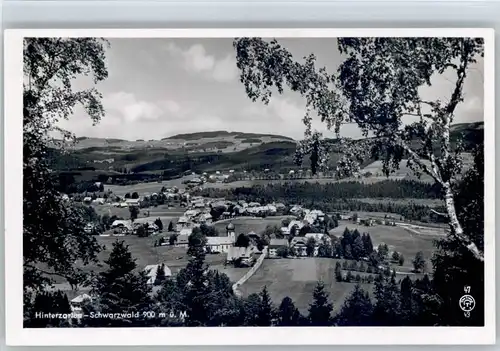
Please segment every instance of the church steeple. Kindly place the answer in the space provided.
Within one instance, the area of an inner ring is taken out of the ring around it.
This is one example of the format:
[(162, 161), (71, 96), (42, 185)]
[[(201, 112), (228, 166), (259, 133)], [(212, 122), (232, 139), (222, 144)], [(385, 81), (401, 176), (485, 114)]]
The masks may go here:
[(227, 236), (231, 238), (233, 243), (235, 242), (235, 228), (234, 224), (230, 223), (229, 223), (226, 228), (226, 232)]

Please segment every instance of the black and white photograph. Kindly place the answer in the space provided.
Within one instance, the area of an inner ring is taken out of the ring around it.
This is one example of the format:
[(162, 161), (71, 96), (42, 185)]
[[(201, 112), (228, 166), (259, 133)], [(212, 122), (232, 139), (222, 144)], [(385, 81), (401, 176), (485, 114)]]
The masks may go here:
[[(194, 336), (206, 326), (250, 331), (272, 326), (271, 335), (284, 328), (299, 333), (304, 328), (329, 327), (339, 335), (350, 327), (376, 327), (371, 336), (388, 327), (459, 327), (478, 330), (494, 324), (493, 274), (485, 274), (485, 267), (494, 270), (494, 199), (485, 186), (485, 174), (494, 187), (494, 166), (491, 162), (493, 119), (492, 91), (484, 84), (493, 74), (491, 32), (471, 31), (471, 35), (427, 35), (378, 35), (366, 30), (364, 35), (291, 35), (225, 30), (223, 35), (204, 36), (202, 30), (194, 30), (192, 35), (108, 35), (99, 35), (36, 35), (19, 37), (22, 54), (15, 94), (20, 94), (22, 65), (22, 132), (6, 129), (6, 133), (19, 133), (18, 150), (6, 148), (10, 159), (23, 157), (19, 167), (16, 204), (22, 205), (19, 223), (7, 214), (6, 254), (22, 253), (22, 278), (16, 286), (23, 330), (51, 329), (128, 328), (186, 330)], [(14, 113), (5, 119), (20, 119), (20, 95), (14, 100), (5, 99)]]

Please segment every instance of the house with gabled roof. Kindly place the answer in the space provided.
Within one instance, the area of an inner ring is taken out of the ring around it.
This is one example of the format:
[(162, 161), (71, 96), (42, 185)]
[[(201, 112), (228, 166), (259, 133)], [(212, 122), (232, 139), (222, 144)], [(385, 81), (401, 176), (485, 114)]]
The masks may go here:
[(227, 253), (234, 243), (234, 239), (231, 237), (207, 237), (206, 248), (207, 252), (216, 253)]
[(270, 240), (268, 247), (268, 257), (270, 258), (274, 258), (278, 257), (278, 249), (281, 247), (288, 247), (289, 243), (287, 239), (274, 239), (274, 238)]
[[(149, 285), (153, 285), (155, 281), (158, 269), (160, 269), (161, 266), (162, 268), (162, 264), (156, 264), (154, 265), (147, 265), (144, 269), (148, 278), (147, 284)], [(167, 267), (169, 266), (163, 265), (165, 276), (166, 277), (170, 277), (172, 274), (170, 268)]]

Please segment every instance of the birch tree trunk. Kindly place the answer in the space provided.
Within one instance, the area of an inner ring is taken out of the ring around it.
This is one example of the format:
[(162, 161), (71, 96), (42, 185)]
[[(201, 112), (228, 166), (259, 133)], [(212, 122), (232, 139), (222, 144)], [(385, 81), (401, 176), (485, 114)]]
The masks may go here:
[(484, 256), (479, 250), (475, 243), (470, 240), (464, 233), (463, 229), (457, 217), (454, 199), (453, 193), (450, 186), (449, 182), (444, 184), (445, 198), (445, 204), (449, 219), (449, 223), (451, 230), (451, 234), (456, 237), (459, 241), (463, 243), (472, 254), (480, 261), (484, 261)]

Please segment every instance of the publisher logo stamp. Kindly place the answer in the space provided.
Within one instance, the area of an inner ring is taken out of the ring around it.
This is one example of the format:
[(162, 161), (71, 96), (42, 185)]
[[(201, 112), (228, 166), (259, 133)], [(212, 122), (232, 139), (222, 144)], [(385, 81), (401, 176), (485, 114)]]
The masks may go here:
[(467, 318), (470, 317), (470, 313), (475, 307), (475, 299), (470, 295), (464, 295), (460, 298), (459, 303), (460, 307), (464, 313), (464, 314)]

